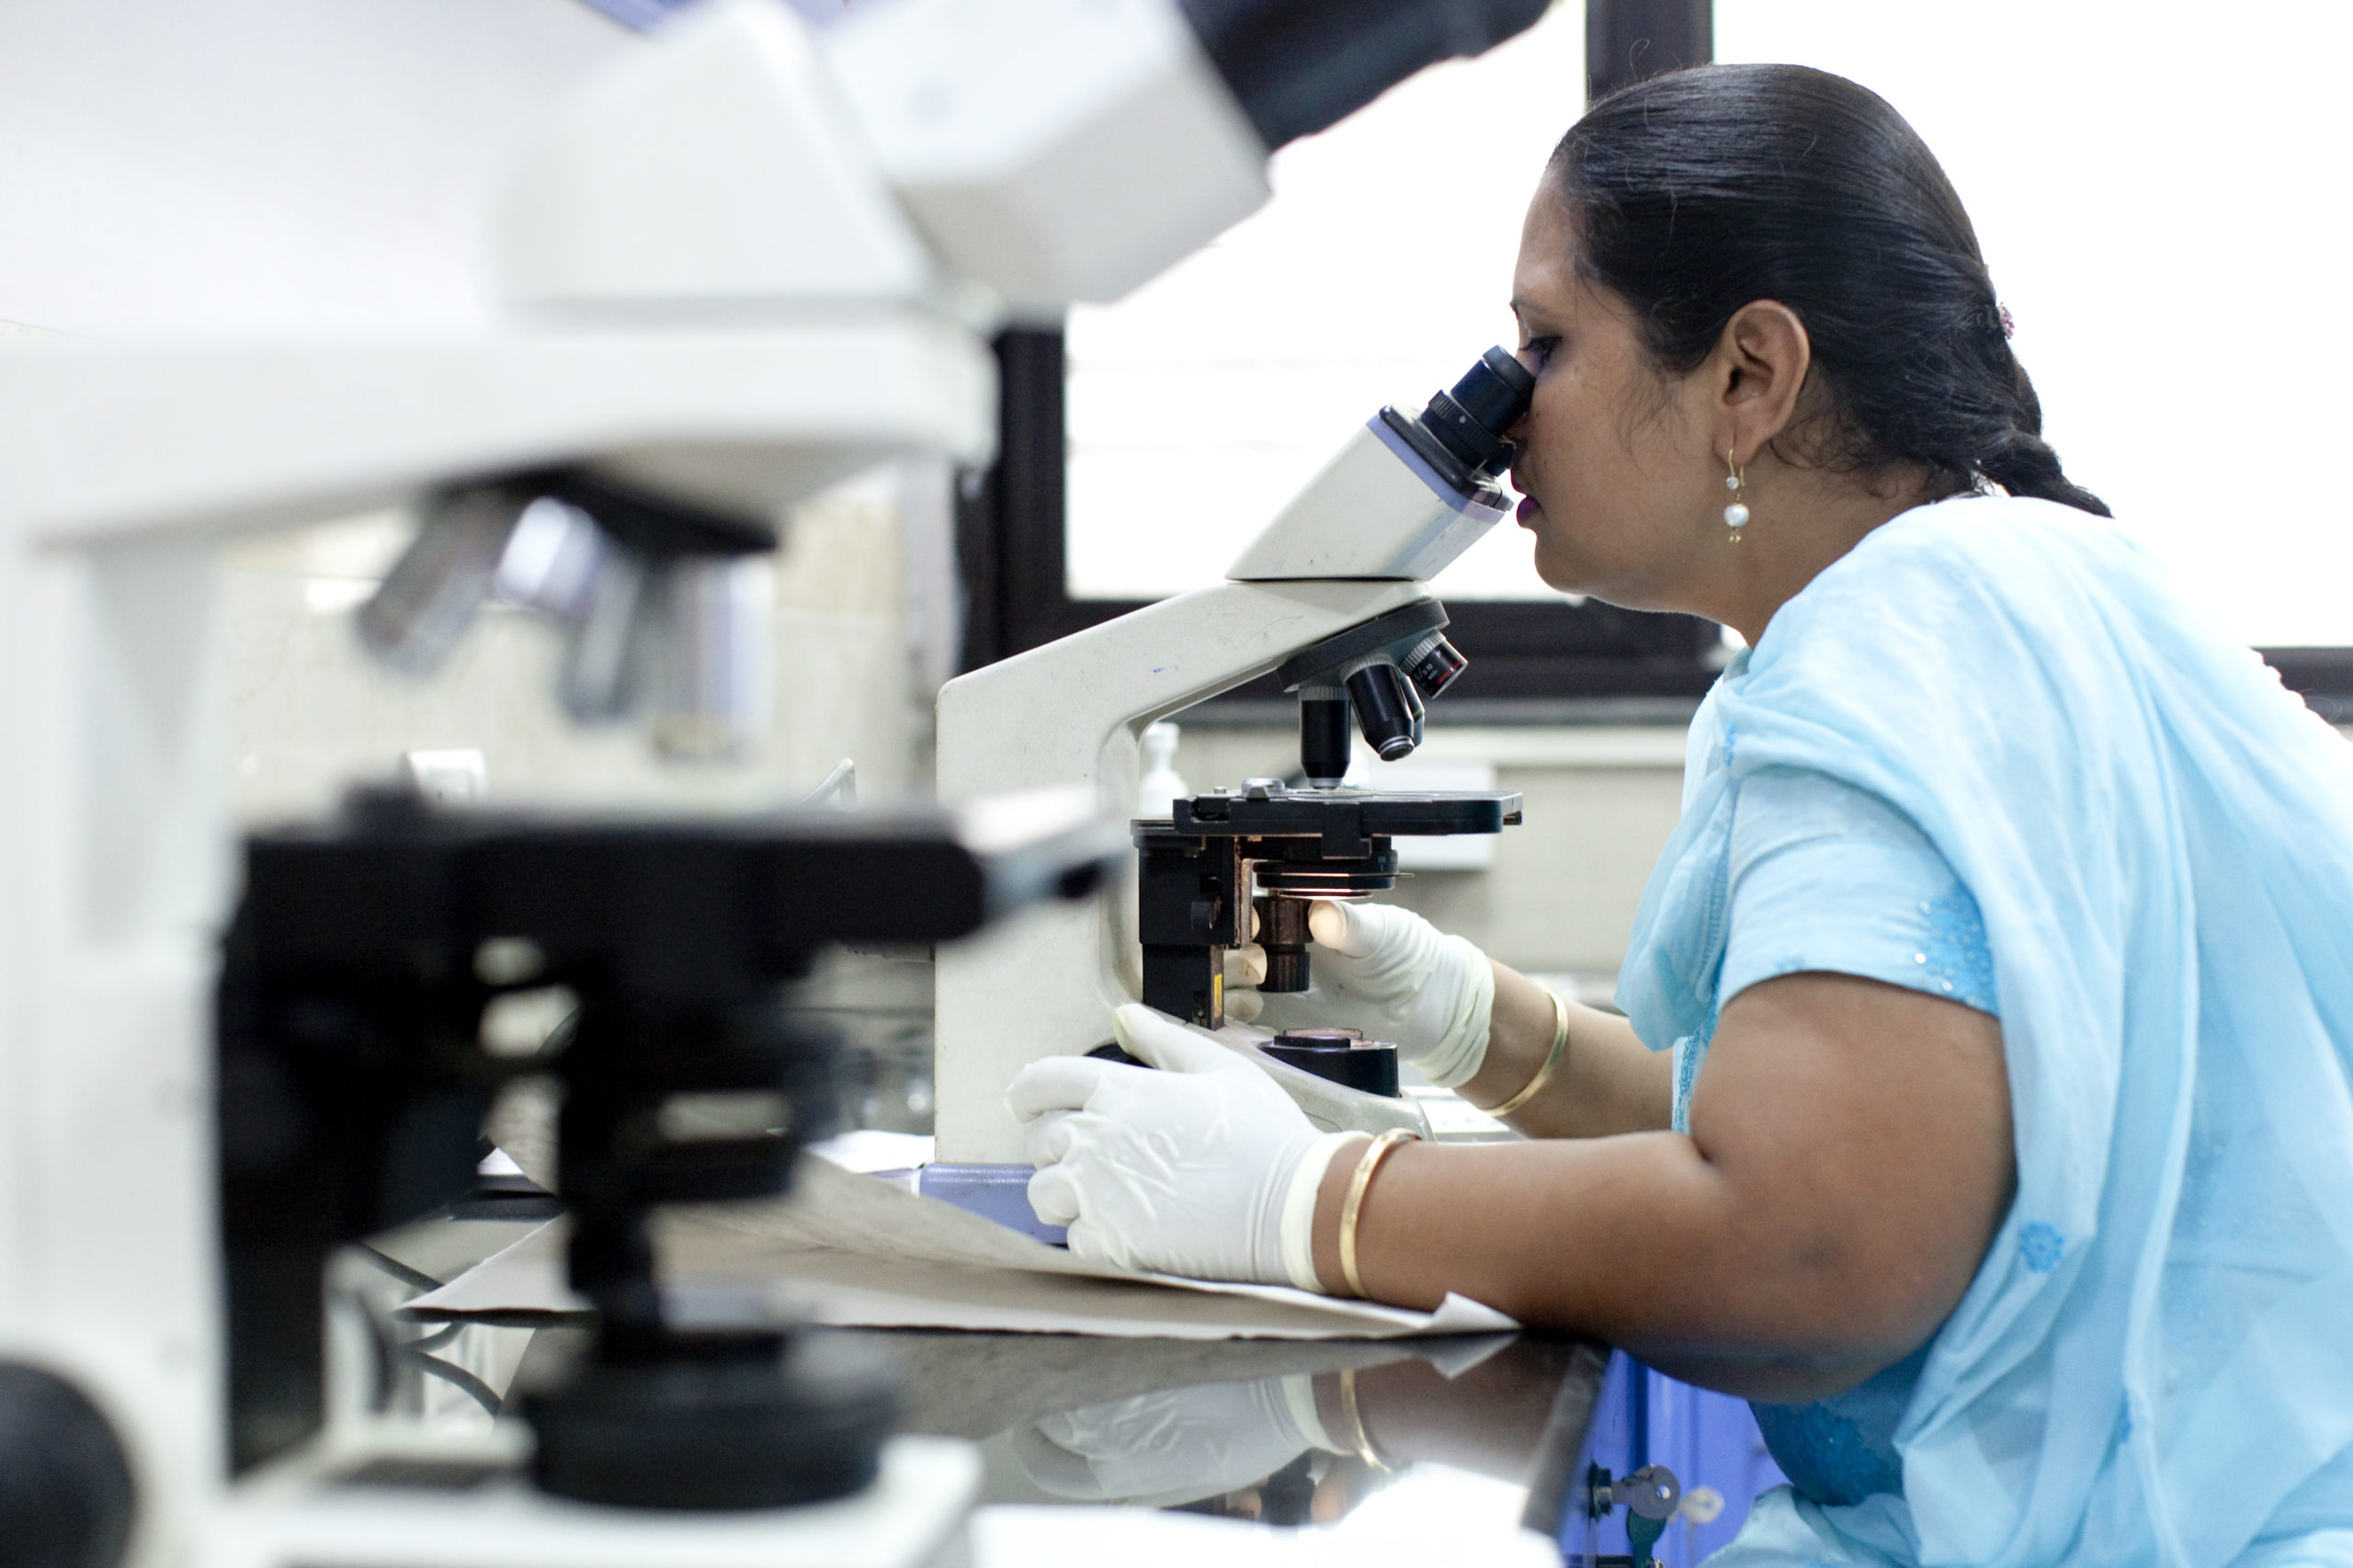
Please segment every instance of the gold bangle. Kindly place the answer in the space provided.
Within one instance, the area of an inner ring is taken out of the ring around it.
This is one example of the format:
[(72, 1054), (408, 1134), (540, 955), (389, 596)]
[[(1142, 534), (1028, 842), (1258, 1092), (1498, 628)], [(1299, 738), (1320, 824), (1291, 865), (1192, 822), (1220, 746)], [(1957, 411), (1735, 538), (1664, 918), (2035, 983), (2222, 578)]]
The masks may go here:
[(1507, 1117), (1522, 1108), (1543, 1089), (1563, 1059), (1569, 1037), (1569, 1013), (1567, 1001), (1559, 993), (1551, 993), (1555, 1014), (1555, 1034), (1544, 1062), (1522, 1089), (1501, 1104), (1487, 1108), (1486, 1114), (1500, 1119)]
[(1361, 1417), (1356, 1385), (1356, 1369), (1350, 1368), (1340, 1370), (1338, 1389), (1343, 1413), (1348, 1423), (1356, 1454), (1370, 1467), (1381, 1472), (1393, 1472), (1396, 1467), (1377, 1447)]
[(1346, 1193), (1340, 1217), (1338, 1249), (1344, 1280), (1353, 1295), (1359, 1299), (1369, 1299), (1358, 1271), (1356, 1239), (1359, 1215), (1373, 1176), (1382, 1160), (1404, 1141), (1418, 1141), (1418, 1134), (1404, 1129), (1391, 1129), (1375, 1138), (1358, 1162)]

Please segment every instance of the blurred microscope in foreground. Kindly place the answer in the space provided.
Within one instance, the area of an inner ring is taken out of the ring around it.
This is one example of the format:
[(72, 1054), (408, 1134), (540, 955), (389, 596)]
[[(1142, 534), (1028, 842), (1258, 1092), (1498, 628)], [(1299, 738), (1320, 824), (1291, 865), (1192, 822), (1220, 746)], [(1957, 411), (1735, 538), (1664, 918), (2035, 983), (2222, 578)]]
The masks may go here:
[[(1535, 20), (1541, 0), (894, 0), (815, 33), (767, 0), (710, 0), (577, 97), (515, 172), (494, 210), (491, 325), (437, 337), (11, 347), (0, 355), (0, 635), (9, 762), (0, 771), (0, 1537), (18, 1561), (256, 1568), (591, 1562), (887, 1564), (959, 1560), (975, 1461), (958, 1445), (891, 1440), (871, 1384), (791, 1359), (781, 1336), (676, 1332), (646, 1245), (645, 1215), (662, 1203), (777, 1190), (814, 1043), (779, 1024), (771, 999), (821, 945), (860, 936), (944, 941), (1031, 900), (1083, 893), (1103, 872), (1101, 829), (1047, 812), (687, 822), (504, 819), (361, 796), (335, 822), (259, 836), (236, 867), (215, 766), (226, 700), (211, 594), (219, 542), (233, 533), (409, 505), (425, 528), (362, 620), (370, 645), (404, 668), (428, 672), (489, 592), (535, 605), (566, 627), (560, 699), (583, 720), (641, 713), (673, 755), (726, 756), (761, 713), (757, 566), (786, 504), (897, 453), (984, 458), (995, 392), (986, 339), (1001, 324), (1124, 293), (1258, 205), (1268, 149), (1331, 122), (1429, 61), (1480, 50)], [(471, 1471), (406, 1455), (409, 1491), (365, 1491), (369, 1432), (316, 1434), (318, 1269), (326, 1247), (429, 1210), (468, 1179), (484, 1096), (513, 1066), (491, 1048), (503, 1001), (560, 985), (577, 999), (562, 1139), (577, 1277), (606, 1314), (592, 1365), (538, 1408), (536, 1490), (514, 1445)], [(718, 1141), (681, 1131), (680, 1102), (714, 1096), (762, 1102), (757, 1136)], [(689, 1456), (766, 1447), (697, 1473), (629, 1462), (665, 1442)]]

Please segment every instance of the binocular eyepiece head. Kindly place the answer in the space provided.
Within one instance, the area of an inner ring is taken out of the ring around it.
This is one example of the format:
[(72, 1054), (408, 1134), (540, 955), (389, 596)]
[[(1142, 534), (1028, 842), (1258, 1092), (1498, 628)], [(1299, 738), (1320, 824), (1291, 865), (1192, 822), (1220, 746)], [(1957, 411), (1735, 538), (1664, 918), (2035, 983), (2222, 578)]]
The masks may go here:
[[(1313, 788), (1336, 787), (1347, 767), (1355, 730), (1384, 762), (1411, 755), (1422, 740), (1425, 707), (1460, 676), (1469, 662), (1442, 633), (1448, 618), (1434, 600), (1391, 612), (1293, 656), (1277, 674), (1300, 697), (1302, 774)], [(1442, 481), (1468, 496), (1500, 505), (1491, 482), (1515, 459), (1517, 448), (1506, 433), (1528, 413), (1536, 379), (1507, 349), (1494, 346), (1450, 388), (1435, 394), (1417, 415), (1392, 406), (1381, 418)]]
[(1434, 394), (1419, 417), (1420, 424), (1461, 465), (1470, 478), (1487, 479), (1500, 473), (1513, 460), (1517, 448), (1505, 433), (1526, 415), (1532, 399), (1535, 377), (1509, 351), (1492, 346), (1452, 388)]

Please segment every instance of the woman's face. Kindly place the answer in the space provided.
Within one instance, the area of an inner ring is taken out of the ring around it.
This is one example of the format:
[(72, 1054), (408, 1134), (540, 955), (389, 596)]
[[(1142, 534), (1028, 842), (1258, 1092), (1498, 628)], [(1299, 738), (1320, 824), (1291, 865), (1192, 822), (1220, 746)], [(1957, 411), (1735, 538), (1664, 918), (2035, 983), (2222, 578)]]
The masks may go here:
[(1705, 571), (1707, 547), (1722, 550), (1725, 464), (1709, 426), (1704, 379), (1664, 377), (1650, 366), (1624, 302), (1577, 274), (1571, 213), (1548, 179), (1529, 209), (1514, 278), (1514, 309), (1521, 328), (1520, 358), (1537, 375), (1530, 412), (1514, 432), (1520, 447), (1511, 477), (1524, 496), (1518, 520), (1536, 536), (1535, 565), (1549, 585), (1637, 608), (1688, 608), (1693, 573)]

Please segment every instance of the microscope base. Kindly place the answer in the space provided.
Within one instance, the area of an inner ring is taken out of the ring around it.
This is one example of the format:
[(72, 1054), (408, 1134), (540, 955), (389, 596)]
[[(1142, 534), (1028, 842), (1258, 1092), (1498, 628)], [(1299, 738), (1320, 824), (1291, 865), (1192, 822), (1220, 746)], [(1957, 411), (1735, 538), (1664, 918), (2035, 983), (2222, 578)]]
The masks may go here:
[(1402, 1097), (1412, 1101), (1423, 1116), (1431, 1142), (1454, 1143), (1518, 1142), (1523, 1136), (1506, 1124), (1471, 1104), (1453, 1090), (1414, 1085), (1404, 1088)]
[(965, 1523), (976, 1498), (981, 1467), (977, 1450), (959, 1440), (902, 1437), (886, 1446), (878, 1482), (862, 1493), (834, 1502), (776, 1509), (701, 1512), (606, 1507), (551, 1497), (523, 1482), (513, 1451), (432, 1449), (299, 1460), (242, 1483), (216, 1517), (195, 1558), (196, 1568), (960, 1568), (969, 1558)]

